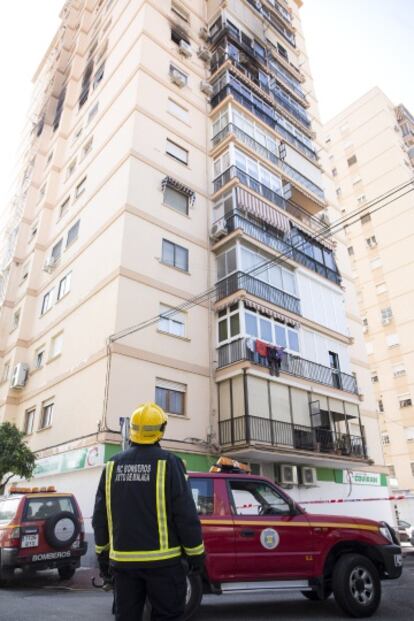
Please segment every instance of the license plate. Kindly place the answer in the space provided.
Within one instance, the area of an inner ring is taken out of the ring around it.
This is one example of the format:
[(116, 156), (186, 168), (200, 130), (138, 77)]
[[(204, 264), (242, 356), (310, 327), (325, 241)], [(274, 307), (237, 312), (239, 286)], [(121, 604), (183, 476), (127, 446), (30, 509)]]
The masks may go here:
[(397, 567), (402, 567), (403, 563), (402, 555), (400, 554), (396, 554), (398, 555), (394, 555), (394, 565)]
[(26, 548), (37, 547), (39, 542), (39, 537), (36, 533), (36, 535), (25, 535), (22, 537), (21, 544), (21, 548)]

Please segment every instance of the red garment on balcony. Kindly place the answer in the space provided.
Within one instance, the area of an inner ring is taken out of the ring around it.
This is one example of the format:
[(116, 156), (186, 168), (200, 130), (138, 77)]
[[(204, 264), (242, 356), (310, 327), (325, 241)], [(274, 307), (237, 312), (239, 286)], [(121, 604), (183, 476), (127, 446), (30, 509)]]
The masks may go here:
[(256, 346), (256, 351), (260, 356), (267, 357), (268, 353), (268, 345), (265, 343), (257, 339), (256, 338), (255, 348)]

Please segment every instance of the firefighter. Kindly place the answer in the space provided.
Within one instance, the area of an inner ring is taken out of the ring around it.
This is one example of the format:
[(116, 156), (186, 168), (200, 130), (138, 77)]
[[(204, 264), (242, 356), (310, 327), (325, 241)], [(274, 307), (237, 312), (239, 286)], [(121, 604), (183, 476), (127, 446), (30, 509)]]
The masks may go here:
[(159, 442), (163, 436), (167, 422), (167, 417), (163, 410), (154, 403), (146, 403), (135, 409), (130, 421), (130, 448), (114, 456), (106, 465), (101, 477), (96, 496), (93, 521), (97, 556), (102, 578), (107, 579), (112, 575), (115, 583), (116, 621), (140, 621), (147, 596), (152, 608), (152, 619), (158, 621), (182, 621), (184, 612), (186, 595), (186, 563), (193, 571), (202, 571), (204, 552), (200, 523), (183, 464), (179, 458), (161, 448)]

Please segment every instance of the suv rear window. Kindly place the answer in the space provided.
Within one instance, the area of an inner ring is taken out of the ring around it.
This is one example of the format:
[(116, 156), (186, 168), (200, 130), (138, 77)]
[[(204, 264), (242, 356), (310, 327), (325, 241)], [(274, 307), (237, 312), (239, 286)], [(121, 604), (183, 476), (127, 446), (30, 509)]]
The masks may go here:
[(0, 501), (0, 522), (8, 522), (15, 517), (16, 512), (21, 499), (19, 498), (14, 498)]
[(26, 504), (23, 519), (28, 520), (43, 520), (55, 515), (60, 512), (65, 511), (75, 514), (75, 509), (71, 497), (37, 497), (35, 498), (30, 498), (26, 499)]

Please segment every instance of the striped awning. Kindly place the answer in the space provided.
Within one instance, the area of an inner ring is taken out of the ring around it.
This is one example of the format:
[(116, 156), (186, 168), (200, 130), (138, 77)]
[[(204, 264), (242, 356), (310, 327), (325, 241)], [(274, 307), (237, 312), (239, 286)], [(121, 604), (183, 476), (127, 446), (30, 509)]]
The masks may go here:
[(193, 205), (195, 201), (196, 195), (194, 191), (190, 188), (184, 184), (173, 178), (168, 176), (162, 180), (161, 187), (162, 191), (164, 192), (167, 186), (171, 187), (175, 189), (189, 197), (191, 205)]
[[(300, 324), (291, 318), (256, 302), (248, 298), (246, 298), (245, 294), (242, 293), (232, 298), (231, 305), (243, 300), (245, 307), (255, 310), (261, 313), (293, 328), (300, 329)], [(228, 302), (215, 306), (215, 312), (219, 312), (225, 309), (229, 306)]]
[(244, 210), (256, 217), (266, 222), (284, 233), (288, 233), (290, 229), (290, 225), (288, 217), (244, 189), (237, 186), (237, 202), (239, 210)]

